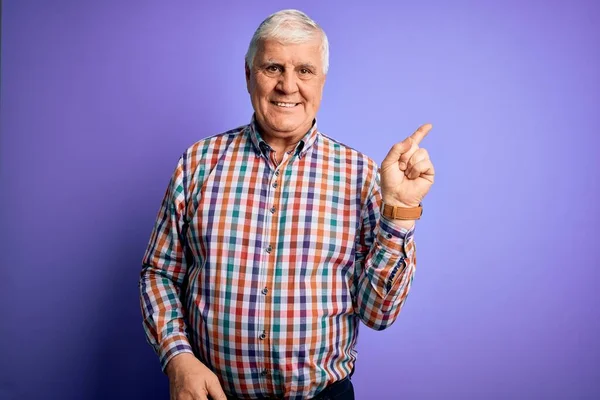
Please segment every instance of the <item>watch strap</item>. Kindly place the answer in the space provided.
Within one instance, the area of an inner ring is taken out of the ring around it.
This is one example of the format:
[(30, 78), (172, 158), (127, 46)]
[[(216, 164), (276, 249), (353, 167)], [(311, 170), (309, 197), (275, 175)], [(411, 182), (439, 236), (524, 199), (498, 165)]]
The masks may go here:
[(423, 209), (421, 205), (411, 208), (393, 206), (383, 203), (382, 211), (382, 215), (386, 217), (391, 219), (406, 220), (418, 220), (422, 215)]

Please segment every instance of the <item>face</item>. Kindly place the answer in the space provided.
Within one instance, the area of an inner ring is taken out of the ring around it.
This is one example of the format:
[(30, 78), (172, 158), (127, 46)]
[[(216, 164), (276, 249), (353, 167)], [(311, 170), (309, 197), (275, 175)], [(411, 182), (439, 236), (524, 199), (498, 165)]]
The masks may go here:
[(320, 47), (320, 38), (301, 44), (283, 44), (274, 40), (264, 40), (258, 47), (251, 71), (246, 65), (246, 75), (247, 87), (250, 94), (257, 121), (264, 131), (265, 140), (276, 139), (288, 142), (295, 142), (301, 139), (311, 127), (320, 105), (325, 79), (322, 67), (322, 59)]

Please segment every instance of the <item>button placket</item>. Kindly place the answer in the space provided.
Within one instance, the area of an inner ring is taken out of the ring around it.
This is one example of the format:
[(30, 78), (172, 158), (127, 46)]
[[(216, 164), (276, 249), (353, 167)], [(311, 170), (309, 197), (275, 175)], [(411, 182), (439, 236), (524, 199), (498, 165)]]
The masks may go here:
[(272, 177), (271, 182), (272, 187), (276, 189), (278, 186), (278, 178), (280, 174), (280, 166), (278, 166), (274, 172)]
[[(287, 165), (286, 160), (282, 160), (279, 166), (272, 170), (268, 184), (268, 194), (265, 219), (267, 232), (272, 232), (272, 228), (276, 222), (275, 216), (278, 211), (277, 202), (279, 195), (279, 183), (280, 169), (282, 165)], [(267, 336), (267, 330), (270, 329), (269, 319), (265, 318), (263, 327), (264, 328), (258, 336), (261, 347), (265, 346), (265, 355), (271, 354), (268, 349), (269, 343)], [(270, 301), (269, 292), (269, 287), (270, 281), (267, 274), (267, 278), (263, 288), (259, 290), (263, 294), (261, 303), (267, 308)], [(267, 233), (266, 243), (265, 252), (271, 256), (277, 244), (272, 242), (277, 237), (271, 237), (271, 233)], [(271, 374), (270, 370), (266, 368), (268, 361), (263, 369), (260, 373), (261, 376), (268, 379)], [(273, 261), (272, 257), (265, 256), (265, 260), (268, 267)]]
[[(261, 378), (267, 378), (269, 374), (266, 368), (269, 364), (269, 357), (270, 352), (268, 348), (267, 333), (267, 329), (269, 326), (269, 320), (265, 312), (268, 306), (268, 298), (265, 292), (269, 284), (269, 276), (268, 272), (271, 259), (270, 255), (274, 249), (271, 240), (271, 227), (273, 214), (269, 205), (274, 206), (276, 195), (273, 184), (278, 181), (274, 176), (278, 176), (278, 171), (274, 170), (269, 166), (266, 172), (266, 189), (267, 195), (264, 216), (264, 224), (265, 228), (263, 236), (263, 245), (264, 255), (261, 259), (261, 281), (263, 288), (258, 290), (264, 294), (258, 300), (260, 312), (260, 322), (259, 326), (265, 327), (259, 334), (257, 331), (257, 347), (261, 349), (262, 355), (262, 362), (265, 367), (257, 372)], [(265, 390), (266, 381), (262, 380), (260, 384), (261, 390)]]

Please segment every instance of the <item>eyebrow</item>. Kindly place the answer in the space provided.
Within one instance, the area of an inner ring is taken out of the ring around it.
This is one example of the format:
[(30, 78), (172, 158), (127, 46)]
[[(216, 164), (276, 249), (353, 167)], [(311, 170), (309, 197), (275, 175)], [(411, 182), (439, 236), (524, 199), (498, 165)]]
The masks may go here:
[[(262, 62), (261, 67), (265, 67), (271, 65), (275, 65), (283, 67), (285, 65), (273, 59), (268, 59), (263, 64)], [(311, 63), (303, 63), (301, 64), (296, 66), (296, 68), (305, 68), (313, 70), (316, 70), (316, 66)]]
[(304, 63), (298, 66), (298, 67), (302, 68), (306, 68), (314, 71), (315, 69), (316, 71), (316, 66), (310, 63)]

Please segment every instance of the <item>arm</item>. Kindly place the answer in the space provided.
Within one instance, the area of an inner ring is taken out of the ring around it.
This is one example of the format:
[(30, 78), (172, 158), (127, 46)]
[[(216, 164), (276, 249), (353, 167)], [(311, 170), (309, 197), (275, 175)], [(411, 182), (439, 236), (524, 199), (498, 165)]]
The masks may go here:
[[(407, 221), (399, 224), (384, 217), (380, 216), (381, 194), (379, 184), (379, 173), (371, 181), (367, 199), (363, 207), (361, 217), (362, 221), (356, 243), (356, 269), (358, 273), (355, 303), (356, 313), (365, 324), (371, 328), (378, 330), (382, 330), (390, 326), (396, 319), (407, 297), (415, 271), (416, 263), (414, 236), (414, 221)], [(413, 226), (409, 230), (402, 226)]]
[(184, 185), (184, 168), (183, 157), (179, 161), (165, 194), (142, 262), (143, 266), (139, 283), (141, 308), (143, 317), (143, 324), (147, 340), (159, 356), (162, 368), (164, 371), (168, 363), (176, 354), (193, 352), (187, 337), (183, 306), (180, 300), (180, 296), (187, 269), (185, 257), (185, 235), (186, 225), (184, 221), (186, 205), (186, 195)]
[(358, 234), (356, 249), (356, 259), (359, 275), (357, 283), (356, 310), (361, 319), (367, 326), (380, 330), (390, 326), (396, 319), (407, 297), (414, 275), (416, 263), (415, 245), (413, 239), (415, 226), (410, 222), (389, 221), (379, 215), (382, 198), (387, 204), (404, 207), (414, 207), (420, 204), (434, 182), (435, 171), (426, 149), (419, 147), (420, 143), (432, 128), (431, 123), (420, 126), (411, 136), (392, 147), (383, 161), (379, 172), (371, 172), (366, 180), (368, 189), (362, 212), (362, 222)]

